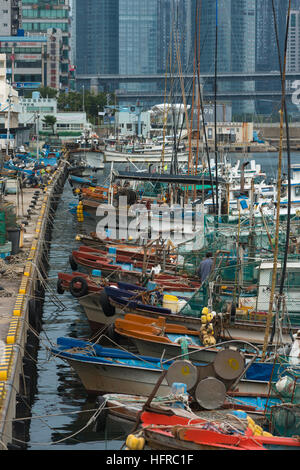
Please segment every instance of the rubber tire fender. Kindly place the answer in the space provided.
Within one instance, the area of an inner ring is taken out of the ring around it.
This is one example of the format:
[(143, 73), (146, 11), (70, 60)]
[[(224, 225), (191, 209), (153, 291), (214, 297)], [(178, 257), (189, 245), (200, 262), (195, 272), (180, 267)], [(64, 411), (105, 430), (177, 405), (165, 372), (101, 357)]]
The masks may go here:
[(115, 307), (111, 305), (108, 297), (105, 291), (104, 290), (99, 293), (99, 298), (102, 309), (105, 315), (105, 316), (110, 317), (114, 316), (116, 312), (115, 311)]
[(63, 281), (61, 280), (63, 279), (58, 279), (57, 284), (57, 293), (61, 295), (64, 294), (65, 290), (62, 286)]
[(42, 309), (41, 302), (38, 300), (33, 298), (29, 300), (28, 305), (29, 324), (37, 331), (40, 331), (41, 327), (41, 323)]
[[(88, 294), (88, 284), (86, 280), (82, 277), (76, 276), (78, 277), (75, 277), (70, 281), (69, 288), (70, 293), (76, 298), (82, 297)], [(83, 285), (82, 286), (79, 290), (75, 287), (75, 285), (78, 281), (79, 282)]]
[(72, 270), (75, 271), (78, 269), (78, 266), (73, 257), (73, 255), (70, 255), (69, 258), (69, 262)]

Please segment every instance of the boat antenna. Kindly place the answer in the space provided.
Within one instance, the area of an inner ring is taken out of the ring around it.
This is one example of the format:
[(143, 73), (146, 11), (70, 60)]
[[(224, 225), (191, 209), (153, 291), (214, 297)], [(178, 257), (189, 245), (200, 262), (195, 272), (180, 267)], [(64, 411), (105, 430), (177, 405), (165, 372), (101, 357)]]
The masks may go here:
[(284, 59), (281, 74), (282, 96), (281, 100), (280, 121), (280, 136), (279, 147), (278, 164), (277, 187), (277, 194), (276, 217), (275, 239), (274, 256), (272, 279), (271, 289), (269, 303), (269, 309), (267, 318), (263, 348), (261, 360), (264, 361), (269, 341), (269, 336), (270, 328), (273, 317), (273, 306), (276, 284), (279, 241), (280, 204), (280, 200), (282, 181), (282, 158), (283, 136), (283, 125), (285, 105), (285, 89), (286, 73), (287, 51), (287, 41), (289, 26), (291, 7), (291, 0), (289, 0), (287, 19), (286, 38), (285, 42)]

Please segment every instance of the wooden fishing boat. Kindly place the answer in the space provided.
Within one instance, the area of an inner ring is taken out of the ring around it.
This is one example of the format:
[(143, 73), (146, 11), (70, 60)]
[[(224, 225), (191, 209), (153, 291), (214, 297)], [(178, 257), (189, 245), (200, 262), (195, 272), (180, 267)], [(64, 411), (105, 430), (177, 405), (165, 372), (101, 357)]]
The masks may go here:
[[(115, 289), (124, 289), (128, 292), (131, 292), (131, 297), (136, 297), (138, 293), (148, 296), (151, 295), (149, 288), (134, 284), (130, 284), (123, 282), (115, 282), (107, 281), (100, 277), (91, 277), (87, 274), (79, 272), (70, 273), (58, 273), (57, 288), (57, 293), (61, 295), (68, 290), (73, 296), (77, 298), (84, 310), (88, 319), (92, 331), (97, 332), (105, 326), (112, 324), (118, 318), (122, 317), (126, 313), (126, 309), (117, 309), (112, 305), (105, 291), (105, 287), (112, 287)], [(171, 282), (162, 278), (159, 282), (160, 289), (167, 293), (171, 291), (186, 298), (193, 294), (194, 288), (179, 278), (177, 282)], [(170, 321), (180, 324), (187, 324), (191, 323), (191, 328), (200, 328), (201, 324), (200, 319), (179, 317), (177, 321), (177, 315), (172, 315), (171, 310), (167, 310), (167, 315), (166, 311), (152, 312), (153, 318), (155, 318), (159, 315), (166, 315), (167, 322), (170, 315)]]
[[(140, 355), (147, 355), (155, 357), (161, 357), (173, 359), (180, 356), (183, 358), (191, 358), (192, 361), (207, 362), (212, 362), (215, 356), (220, 349), (216, 346), (208, 349), (204, 346), (201, 336), (201, 331), (191, 330), (184, 326), (170, 322), (166, 322), (166, 318), (160, 317), (156, 319), (140, 315), (127, 314), (122, 318), (117, 319), (114, 324), (115, 332), (131, 341), (136, 347)], [(212, 336), (210, 337), (215, 342), (211, 344), (216, 344), (215, 338)]]
[[(117, 286), (116, 293), (105, 288), (100, 293), (91, 293), (78, 299), (85, 312), (92, 330), (97, 331), (106, 325), (112, 324), (119, 318), (123, 318), (126, 313), (134, 313), (138, 315), (147, 315), (154, 319), (160, 316), (164, 317), (167, 322), (171, 322), (186, 326), (193, 329), (200, 329), (201, 325), (201, 319), (196, 317), (183, 316), (172, 313), (171, 309), (153, 305), (142, 299), (142, 296), (152, 296), (147, 288), (118, 281)], [(184, 303), (188, 297), (193, 295), (193, 291), (183, 283), (175, 285), (167, 282), (163, 280), (156, 280), (160, 287), (166, 294), (171, 291), (173, 294), (177, 294)], [(120, 303), (120, 293), (125, 292)], [(116, 297), (116, 302), (113, 301)]]
[[(117, 255), (111, 254), (109, 257), (107, 254), (103, 255), (83, 250), (74, 250), (69, 258), (71, 268), (74, 270), (78, 270), (78, 265), (85, 268), (90, 273), (94, 270), (99, 270), (104, 277), (109, 276), (112, 280), (119, 279), (117, 280), (125, 279), (129, 282), (141, 282), (146, 276), (151, 277), (153, 273), (153, 268), (157, 269), (157, 264), (153, 261), (150, 260), (146, 262), (137, 260), (131, 255)], [(165, 273), (165, 277), (168, 277), (168, 271), (171, 275), (175, 274), (176, 266), (168, 263), (168, 269)]]
[[(111, 239), (108, 237), (104, 239), (99, 238), (95, 232), (91, 232), (89, 235), (83, 234), (78, 234), (75, 239), (83, 243), (84, 245), (89, 246), (100, 249), (106, 248), (111, 246), (115, 246), (120, 244), (124, 244), (125, 240), (117, 240)], [(137, 240), (126, 240), (126, 246), (130, 246), (131, 247), (136, 246), (140, 246)]]
[[(90, 199), (95, 200), (99, 202), (107, 201), (109, 196), (109, 192), (110, 188), (108, 187), (97, 186), (95, 187), (82, 187), (81, 192), (83, 199)], [(113, 194), (117, 194), (117, 189), (118, 188), (114, 187), (112, 188)]]
[[(123, 244), (117, 244), (111, 247), (108, 246), (103, 249), (85, 246), (81, 246), (77, 249), (83, 253), (88, 253), (97, 254), (100, 256), (118, 256), (121, 261), (124, 260), (124, 262), (133, 262), (136, 260), (143, 261), (145, 257), (152, 263), (158, 264), (160, 260), (159, 254), (155, 248), (148, 249), (141, 247), (134, 247), (127, 245)], [(177, 256), (172, 254), (166, 253), (165, 258), (166, 263), (172, 264), (176, 263)]]
[(57, 288), (57, 293), (62, 294), (67, 290), (75, 297), (79, 297), (87, 295), (94, 292), (98, 293), (102, 291), (105, 284), (101, 285), (101, 278), (97, 283), (90, 278), (87, 274), (80, 272), (73, 272), (72, 274), (66, 273), (58, 273)]
[(300, 441), (296, 438), (289, 438), (274, 436), (268, 434), (260, 435), (254, 435), (251, 429), (247, 428), (245, 433), (229, 431), (227, 434), (223, 427), (218, 429), (216, 424), (212, 421), (210, 427), (206, 420), (194, 420), (191, 425), (187, 417), (173, 416), (168, 416), (147, 411), (141, 415), (142, 427), (146, 442), (151, 449), (160, 450), (239, 450), (249, 451), (268, 450), (300, 450)]
[(73, 175), (70, 175), (69, 178), (69, 182), (72, 188), (74, 189), (83, 190), (84, 187), (91, 187), (96, 185), (95, 178), (91, 177), (81, 177)]
[(74, 250), (70, 256), (70, 264), (72, 269), (76, 270), (78, 269), (78, 265), (87, 269), (90, 274), (94, 270), (99, 270), (105, 278), (107, 276), (114, 280), (117, 279), (122, 279), (138, 280), (142, 279), (143, 275), (141, 263), (134, 263), (137, 265), (134, 270), (131, 263), (119, 263), (121, 264), (114, 263), (112, 258), (110, 259), (107, 257), (102, 257), (89, 253), (85, 253), (78, 250)]
[[(255, 396), (266, 397), (273, 396), (274, 392), (270, 387), (270, 383), (276, 383), (281, 373), (288, 368), (288, 364), (255, 361), (255, 356), (245, 365), (235, 359), (241, 355), (238, 351), (226, 348), (217, 354), (212, 364), (184, 361), (173, 361), (169, 360), (163, 361), (159, 358), (148, 356), (141, 356), (118, 348), (105, 348), (96, 343), (70, 338), (57, 338), (57, 347), (51, 347), (50, 352), (55, 356), (68, 362), (78, 375), (88, 394), (99, 395), (110, 393), (118, 393), (121, 389), (124, 394), (150, 396), (155, 388), (154, 396), (163, 396), (171, 394), (171, 386), (174, 381), (171, 373), (171, 380), (165, 376), (174, 366), (179, 367), (176, 372), (177, 381), (188, 384), (188, 391), (194, 387), (197, 394), (198, 386), (202, 387), (203, 380), (213, 380), (213, 385), (222, 383), (225, 387), (221, 394), (226, 398), (226, 389), (232, 389), (237, 396)], [(231, 366), (232, 362), (227, 357), (234, 357), (235, 368)], [(216, 376), (216, 369), (218, 379), (214, 380)], [(160, 379), (159, 387), (156, 385)]]
[[(127, 394), (150, 395), (162, 371), (162, 367), (159, 359), (137, 356), (120, 349), (104, 348), (99, 345), (83, 341), (70, 338), (57, 338), (57, 348), (50, 348), (53, 355), (67, 361), (76, 372), (89, 395), (97, 395), (107, 393), (115, 393), (120, 390)], [(157, 394), (164, 395), (170, 393), (170, 387), (165, 379), (158, 390)], [(166, 369), (167, 365), (162, 366)]]
[[(134, 422), (136, 423), (149, 398), (136, 395), (114, 394), (107, 394), (102, 397), (105, 401), (107, 414), (114, 418), (122, 421), (132, 428)], [(266, 419), (265, 412), (266, 408), (278, 405), (281, 401), (278, 397), (267, 398), (240, 396), (236, 402), (230, 400), (225, 402), (221, 409), (216, 414), (223, 413), (226, 420), (230, 419), (229, 411), (247, 413), (255, 422), (261, 426), (266, 424)], [(155, 397), (147, 407), (148, 410), (151, 409), (156, 412), (172, 414), (186, 417), (192, 420), (200, 417), (206, 413), (193, 402), (188, 403), (189, 410), (177, 405), (175, 395), (165, 396), (161, 396)], [(229, 390), (228, 395), (232, 393)], [(236, 425), (236, 418), (234, 418), (235, 423)]]

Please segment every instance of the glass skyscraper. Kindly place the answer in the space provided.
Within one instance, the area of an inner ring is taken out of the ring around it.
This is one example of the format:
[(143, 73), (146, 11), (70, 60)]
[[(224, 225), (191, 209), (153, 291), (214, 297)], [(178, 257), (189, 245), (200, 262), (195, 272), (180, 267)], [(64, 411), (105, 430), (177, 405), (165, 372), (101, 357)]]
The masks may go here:
[[(119, 0), (119, 75), (149, 75), (157, 73), (158, 56), (157, 51), (157, 33), (158, 17), (157, 0)], [(154, 83), (120, 82), (119, 88), (128, 91), (135, 91), (140, 90), (149, 91), (155, 89)]]
[(119, 70), (119, 0), (76, 0), (76, 66), (78, 74), (118, 74)]
[[(201, 72), (214, 74), (215, 70), (215, 60), (216, 26), (218, 29), (218, 43), (217, 66), (218, 73), (235, 72), (240, 73), (255, 72), (255, 22), (256, 0), (216, 0), (210, 1), (206, 0), (202, 2), (200, 29), (200, 56)], [(223, 82), (218, 84), (218, 90), (223, 92), (228, 91), (240, 92), (247, 91), (255, 91), (255, 86), (253, 82), (234, 81)], [(235, 113), (252, 113), (254, 109), (253, 101), (237, 100), (233, 102), (233, 108)]]

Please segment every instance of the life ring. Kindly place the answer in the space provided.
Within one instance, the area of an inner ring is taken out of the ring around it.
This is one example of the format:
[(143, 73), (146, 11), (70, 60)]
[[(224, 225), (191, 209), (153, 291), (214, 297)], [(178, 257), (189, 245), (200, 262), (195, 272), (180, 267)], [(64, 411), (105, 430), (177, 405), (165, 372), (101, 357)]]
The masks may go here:
[(72, 270), (75, 271), (77, 270), (78, 266), (74, 259), (72, 255), (70, 255), (69, 258), (69, 262)]
[(73, 296), (77, 298), (82, 297), (88, 294), (88, 284), (86, 280), (82, 277), (77, 276), (79, 277), (74, 277), (70, 282), (69, 286), (69, 290)]
[(63, 282), (62, 283), (62, 279), (58, 279), (57, 284), (57, 293), (61, 295), (64, 294), (65, 290), (62, 286)]
[(115, 315), (115, 307), (110, 304), (109, 299), (107, 295), (104, 290), (99, 294), (99, 299), (103, 312), (107, 317), (111, 317)]

